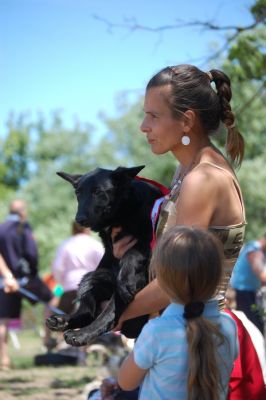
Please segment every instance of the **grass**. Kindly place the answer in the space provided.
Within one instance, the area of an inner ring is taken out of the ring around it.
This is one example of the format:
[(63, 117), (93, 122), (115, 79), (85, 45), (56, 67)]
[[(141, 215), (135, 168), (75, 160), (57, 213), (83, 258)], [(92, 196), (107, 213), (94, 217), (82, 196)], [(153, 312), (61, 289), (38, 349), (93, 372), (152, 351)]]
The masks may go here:
[(0, 399), (11, 400), (57, 400), (59, 396), (61, 400), (83, 399), (82, 394), (86, 385), (92, 381), (97, 376), (99, 364), (94, 360), (94, 356), (88, 356), (88, 366), (70, 366), (70, 365), (54, 367), (55, 366), (36, 366), (34, 363), (34, 357), (38, 354), (43, 354), (45, 351), (42, 345), (42, 339), (37, 332), (31, 329), (22, 329), (16, 333), (20, 344), (20, 349), (15, 349), (9, 337), (9, 353), (12, 365), (12, 371), (1, 372), (0, 385)]
[(19, 342), (21, 348), (17, 349), (13, 346), (10, 337), (9, 340), (9, 354), (11, 359), (11, 363), (14, 368), (19, 369), (32, 368), (34, 365), (34, 356), (44, 352), (44, 350), (42, 347), (42, 338), (38, 334), (38, 333), (30, 329), (25, 330), (23, 329), (17, 332), (16, 332)]

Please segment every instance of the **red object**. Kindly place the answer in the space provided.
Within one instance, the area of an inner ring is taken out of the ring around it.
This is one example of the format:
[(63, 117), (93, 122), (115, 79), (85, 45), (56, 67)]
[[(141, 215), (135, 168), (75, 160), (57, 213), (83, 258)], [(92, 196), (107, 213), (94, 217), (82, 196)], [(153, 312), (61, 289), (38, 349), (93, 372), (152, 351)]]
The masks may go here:
[(156, 236), (155, 232), (156, 230), (156, 226), (160, 213), (161, 205), (164, 198), (170, 191), (168, 188), (161, 184), (153, 180), (138, 176), (136, 176), (135, 179), (150, 183), (151, 184), (159, 188), (162, 194), (162, 197), (157, 199), (154, 203), (153, 210), (152, 208), (151, 215), (151, 219), (153, 226), (153, 236), (150, 245), (150, 249), (154, 249), (156, 242)]
[(153, 180), (146, 178), (138, 176), (136, 176), (135, 179), (143, 181), (151, 184), (157, 187), (161, 190), (163, 196), (167, 195), (169, 193), (169, 189), (163, 185)]
[(261, 366), (255, 349), (248, 332), (239, 318), (228, 309), (222, 310), (228, 314), (233, 318), (237, 325), (239, 345), (239, 354), (234, 364), (234, 366), (229, 383), (229, 391), (227, 400), (266, 400), (266, 391)]
[(48, 273), (44, 275), (42, 279), (43, 279), (43, 281), (48, 287), (51, 291), (53, 291), (57, 284), (57, 283), (52, 274), (50, 273)]

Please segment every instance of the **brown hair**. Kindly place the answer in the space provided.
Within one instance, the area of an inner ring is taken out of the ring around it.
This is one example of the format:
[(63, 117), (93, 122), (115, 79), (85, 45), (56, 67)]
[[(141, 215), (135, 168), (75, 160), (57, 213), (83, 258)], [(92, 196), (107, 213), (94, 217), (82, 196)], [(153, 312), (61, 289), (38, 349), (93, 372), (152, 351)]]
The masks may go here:
[[(231, 109), (230, 102), (232, 96), (230, 80), (228, 76), (221, 71), (214, 69), (206, 73), (194, 66), (186, 64), (164, 68), (151, 78), (147, 86), (147, 90), (152, 87), (170, 85), (171, 89), (171, 94), (169, 99), (167, 99), (174, 118), (179, 118), (181, 114), (187, 110), (194, 110), (197, 114), (204, 130), (210, 135), (218, 129), (220, 122), (223, 122), (227, 129), (226, 151), (232, 161), (239, 165), (241, 164), (244, 153), (244, 140), (242, 136), (235, 126), (235, 117)], [(212, 81), (215, 83), (216, 91), (210, 86)]]
[[(160, 286), (167, 294), (172, 301), (180, 303), (185, 305), (204, 303), (216, 294), (222, 275), (223, 254), (219, 240), (210, 231), (189, 227), (175, 227), (170, 229), (161, 237), (156, 246), (151, 263), (151, 268), (156, 275)], [(222, 389), (221, 378), (217, 360), (217, 346), (225, 341), (225, 337), (220, 332), (219, 328), (202, 315), (197, 316), (187, 319), (186, 330), (187, 334), (189, 365), (187, 388), (188, 388), (188, 400), (219, 400), (219, 394)]]

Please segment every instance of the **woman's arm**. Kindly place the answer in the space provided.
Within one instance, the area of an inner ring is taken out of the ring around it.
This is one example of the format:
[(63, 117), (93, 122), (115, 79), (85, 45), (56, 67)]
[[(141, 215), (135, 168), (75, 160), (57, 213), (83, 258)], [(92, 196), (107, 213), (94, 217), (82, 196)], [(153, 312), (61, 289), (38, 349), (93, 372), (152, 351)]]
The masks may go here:
[(147, 371), (147, 370), (141, 368), (135, 363), (134, 358), (133, 352), (129, 354), (129, 355), (124, 361), (121, 366), (118, 373), (118, 385), (124, 390), (132, 390), (136, 388), (140, 385), (144, 378)]
[(165, 308), (169, 305), (169, 299), (165, 293), (161, 290), (158, 284), (157, 279), (152, 280), (146, 287), (137, 293), (133, 300), (128, 306), (121, 316), (117, 326), (114, 330), (119, 330), (123, 322), (130, 319), (140, 316), (154, 313), (159, 311)]

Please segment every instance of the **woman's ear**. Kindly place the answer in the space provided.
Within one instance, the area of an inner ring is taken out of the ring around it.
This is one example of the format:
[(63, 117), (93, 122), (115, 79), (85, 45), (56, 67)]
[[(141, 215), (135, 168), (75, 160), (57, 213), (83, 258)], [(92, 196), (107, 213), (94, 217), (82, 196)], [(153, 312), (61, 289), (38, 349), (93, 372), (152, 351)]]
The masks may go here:
[(183, 131), (184, 133), (188, 133), (193, 127), (195, 123), (196, 117), (196, 116), (195, 112), (191, 110), (188, 110), (183, 113), (184, 119), (183, 124), (184, 122), (184, 126)]

